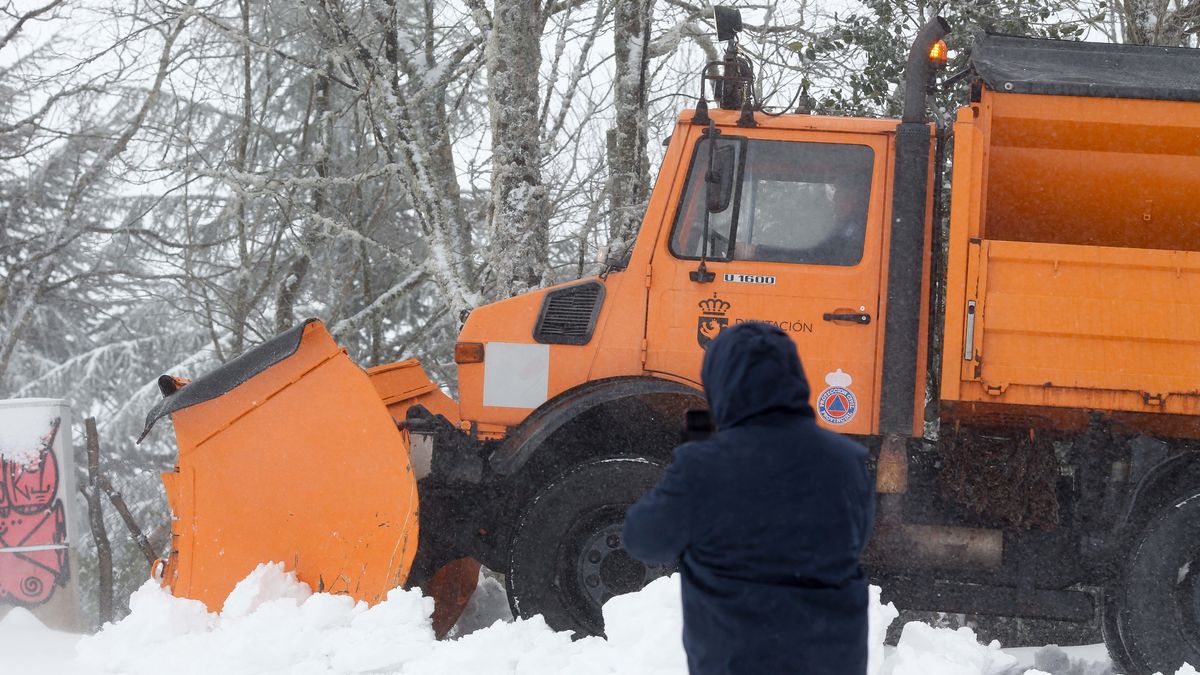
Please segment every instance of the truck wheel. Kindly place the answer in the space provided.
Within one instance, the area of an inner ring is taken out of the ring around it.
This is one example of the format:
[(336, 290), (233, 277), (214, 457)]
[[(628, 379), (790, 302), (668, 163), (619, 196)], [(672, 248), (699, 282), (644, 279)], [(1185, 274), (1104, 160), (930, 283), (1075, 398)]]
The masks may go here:
[(1120, 586), (1113, 585), (1104, 587), (1102, 597), (1102, 619), (1101, 628), (1104, 642), (1110, 657), (1116, 667), (1120, 668), (1124, 671), (1130, 671), (1131, 660), (1120, 635), (1118, 617), (1122, 590)]
[(1113, 654), (1118, 658), (1127, 658), (1125, 665), (1131, 675), (1175, 671), (1185, 662), (1200, 663), (1200, 493), (1177, 501), (1151, 521), (1137, 540), (1129, 557), (1122, 586), (1117, 592), (1115, 624), (1124, 653)]
[(663, 468), (640, 458), (611, 458), (580, 464), (551, 482), (529, 503), (513, 536), (506, 580), (509, 602), (514, 615), (527, 618), (541, 614), (553, 629), (575, 631), (577, 635), (603, 635), (602, 604), (612, 597), (642, 589), (649, 581), (674, 571), (672, 566), (648, 566), (632, 558), (625, 550), (621, 533), (626, 509), (656, 484)]

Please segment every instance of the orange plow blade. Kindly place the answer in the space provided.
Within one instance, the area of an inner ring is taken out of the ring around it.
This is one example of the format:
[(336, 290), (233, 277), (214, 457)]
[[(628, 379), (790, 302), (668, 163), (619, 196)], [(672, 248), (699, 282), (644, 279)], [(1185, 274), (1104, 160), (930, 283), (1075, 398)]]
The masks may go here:
[(170, 414), (180, 448), (177, 469), (162, 476), (173, 514), (172, 545), (164, 571), (164, 582), (176, 595), (203, 601), (210, 610), (219, 610), (231, 589), (261, 562), (279, 561), (315, 590), (345, 594), (374, 604), (407, 579), (418, 543), (418, 495), (406, 442), (367, 375), (339, 348), (320, 322), (311, 321), (280, 335), (189, 385), (165, 376), (159, 382), (166, 398), (148, 416), (147, 431), (157, 418)]

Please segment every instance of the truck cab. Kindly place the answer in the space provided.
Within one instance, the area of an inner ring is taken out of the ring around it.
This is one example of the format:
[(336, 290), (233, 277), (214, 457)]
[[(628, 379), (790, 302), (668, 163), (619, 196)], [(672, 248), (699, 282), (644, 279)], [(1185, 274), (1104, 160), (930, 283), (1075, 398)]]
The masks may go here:
[[(897, 121), (801, 115), (757, 116), (755, 126), (738, 126), (738, 111), (714, 110), (697, 124), (698, 112), (686, 109), (679, 117), (638, 238), (627, 263), (600, 278), (586, 279), (476, 309), (468, 319), (458, 340), (483, 344), (483, 363), (459, 365), (462, 418), (476, 422), (481, 429), (519, 424), (531, 411), (578, 385), (618, 377), (659, 377), (700, 391), (700, 367), (704, 349), (724, 328), (746, 321), (762, 321), (781, 328), (795, 340), (818, 397), (821, 423), (849, 434), (878, 434), (883, 335), (887, 305), (887, 266)], [(706, 207), (705, 178), (713, 161), (725, 162), (729, 185), (724, 208), (712, 214)], [(915, 264), (929, 265), (926, 255)]]

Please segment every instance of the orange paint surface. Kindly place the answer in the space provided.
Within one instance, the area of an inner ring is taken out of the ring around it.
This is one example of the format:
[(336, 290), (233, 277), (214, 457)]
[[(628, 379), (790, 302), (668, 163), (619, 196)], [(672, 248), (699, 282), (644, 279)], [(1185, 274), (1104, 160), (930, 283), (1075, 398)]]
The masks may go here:
[[(604, 279), (605, 301), (592, 339), (587, 345), (550, 345), (547, 399), (588, 381), (626, 375), (652, 375), (700, 386), (699, 372), (703, 354), (700, 320), (708, 309), (729, 327), (740, 321), (768, 321), (782, 327), (795, 340), (813, 387), (814, 406), (831, 381), (850, 379), (855, 408), (844, 424), (827, 425), (849, 433), (868, 434), (877, 431), (883, 329), (886, 309), (882, 289), (886, 279), (885, 243), (891, 203), (892, 139), (897, 121), (790, 115), (772, 118), (760, 117), (757, 129), (738, 128), (736, 112), (712, 111), (724, 137), (866, 146), (873, 154), (866, 240), (860, 263), (850, 266), (735, 260), (709, 260), (707, 268), (717, 276), (711, 284), (689, 280), (698, 263), (672, 254), (668, 241), (685, 186), (692, 153), (704, 127), (690, 124), (692, 111), (683, 112), (675, 129), (627, 269), (612, 272)], [(542, 290), (475, 309), (459, 335), (459, 341), (535, 344), (532, 333), (546, 291)], [(484, 406), (486, 362), (459, 365), (460, 411), (463, 419), (508, 426), (519, 424), (534, 409)], [(868, 314), (869, 324), (824, 320), (825, 314)], [(770, 284), (730, 282), (726, 274), (773, 278)], [(923, 404), (923, 396), (914, 393), (914, 407)]]
[(417, 492), (406, 445), (367, 375), (340, 350), (319, 322), (307, 325), (298, 351), (224, 395), (172, 414), (179, 446), (177, 471), (162, 475), (172, 510), (172, 546), (163, 580), (177, 595), (202, 600), (210, 610), (219, 610), (232, 587), (261, 562), (281, 561), (311, 587), (375, 602), (406, 579), (417, 545)]
[[(1145, 415), (1200, 415), (1200, 220), (1195, 217), (1193, 184), (1200, 173), (1200, 136), (1197, 132), (1194, 105), (1172, 102), (985, 93), (980, 102), (959, 112), (956, 137), (942, 393), (943, 400), (1019, 407), (1121, 411), (1132, 424), (1146, 424)], [(1173, 435), (1200, 436), (1189, 424), (1179, 426)], [(974, 331), (968, 328), (967, 307), (975, 302)], [(972, 414), (972, 408), (950, 406), (951, 414)]]
[(415, 405), (421, 405), (436, 415), (442, 415), (452, 424), (457, 426), (460, 420), (459, 415), (458, 404), (443, 392), (437, 384), (431, 381), (416, 359), (410, 359), (405, 361), (383, 365), (371, 368), (366, 371), (380, 398), (390, 414), (396, 421), (405, 421), (407, 414), (407, 409)]

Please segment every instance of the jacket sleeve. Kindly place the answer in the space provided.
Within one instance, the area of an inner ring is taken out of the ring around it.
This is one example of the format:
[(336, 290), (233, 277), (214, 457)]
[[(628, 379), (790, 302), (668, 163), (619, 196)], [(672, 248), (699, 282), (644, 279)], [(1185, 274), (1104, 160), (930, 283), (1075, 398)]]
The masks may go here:
[(660, 564), (676, 562), (686, 546), (690, 543), (692, 509), (692, 498), (696, 486), (687, 478), (686, 462), (681, 460), (678, 449), (674, 460), (666, 469), (658, 484), (627, 510), (624, 526), (624, 541), (626, 550), (634, 557), (648, 564)]

